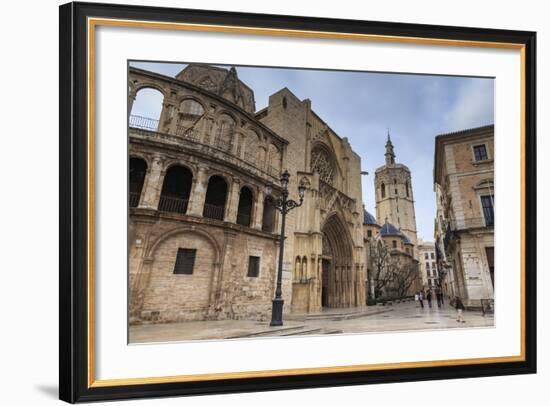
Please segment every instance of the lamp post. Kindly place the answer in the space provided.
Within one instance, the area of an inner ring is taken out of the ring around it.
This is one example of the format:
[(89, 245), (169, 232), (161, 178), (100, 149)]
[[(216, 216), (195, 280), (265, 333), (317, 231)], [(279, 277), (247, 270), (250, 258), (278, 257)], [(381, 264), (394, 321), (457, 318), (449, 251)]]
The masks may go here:
[(272, 316), (270, 326), (282, 326), (283, 322), (282, 318), (284, 301), (282, 298), (282, 277), (284, 250), (286, 217), (287, 213), (293, 209), (302, 205), (306, 187), (302, 184), (298, 185), (299, 202), (288, 199), (289, 194), (288, 190), (288, 186), (290, 175), (286, 169), (281, 176), (280, 181), (282, 188), (282, 192), (281, 197), (276, 199), (271, 196), (272, 188), (271, 184), (266, 185), (266, 195), (270, 204), (281, 213), (282, 217), (281, 222), (281, 227), (279, 247), (279, 258), (275, 296), (272, 302)]

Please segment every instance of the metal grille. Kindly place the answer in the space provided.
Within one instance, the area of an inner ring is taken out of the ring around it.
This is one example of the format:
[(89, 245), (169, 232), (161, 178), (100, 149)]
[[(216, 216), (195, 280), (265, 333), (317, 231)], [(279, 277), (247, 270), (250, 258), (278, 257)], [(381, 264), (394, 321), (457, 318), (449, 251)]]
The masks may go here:
[(162, 196), (161, 195), (159, 203), (159, 211), (170, 212), (184, 214), (186, 213), (188, 204), (188, 200), (174, 197)]
[(147, 117), (132, 115), (130, 116), (129, 125), (130, 127), (153, 131), (157, 131), (159, 123), (159, 120), (153, 119)]
[(174, 268), (174, 274), (193, 274), (193, 271), (196, 254), (196, 249), (189, 249), (179, 248), (177, 253), (176, 262)]
[(203, 217), (220, 220), (224, 220), (224, 207), (222, 206), (217, 206), (204, 203)]
[(260, 257), (254, 256), (249, 256), (249, 263), (247, 276), (250, 277), (259, 277), (259, 273)]

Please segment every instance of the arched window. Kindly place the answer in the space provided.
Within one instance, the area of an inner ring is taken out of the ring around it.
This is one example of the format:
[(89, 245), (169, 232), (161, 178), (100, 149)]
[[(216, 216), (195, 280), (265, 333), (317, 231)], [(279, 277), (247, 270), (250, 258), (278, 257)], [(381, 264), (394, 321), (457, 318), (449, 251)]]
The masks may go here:
[(308, 263), (307, 258), (308, 257), (304, 256), (302, 258), (302, 267), (301, 280), (307, 280), (308, 270)]
[(298, 256), (297, 256), (295, 261), (294, 274), (294, 279), (295, 281), (299, 281), (301, 278), (302, 269), (301, 262), (301, 258)]
[(236, 124), (233, 118), (227, 114), (221, 114), (218, 123), (218, 127), (216, 136), (215, 141), (215, 146), (221, 149), (226, 151), (230, 151), (233, 144), (233, 142)]
[(385, 184), (383, 182), (380, 187), (381, 191), (381, 198), (385, 198), (386, 196), (385, 188)]
[(268, 161), (267, 172), (271, 175), (278, 177), (281, 172), (281, 154), (279, 148), (273, 144), (270, 144), (268, 148), (268, 155), (267, 159)]
[(325, 149), (317, 147), (312, 150), (311, 157), (311, 168), (312, 172), (317, 172), (319, 175), (321, 180), (331, 185), (334, 183), (335, 169), (333, 161)]
[(275, 224), (275, 210), (274, 206), (268, 201), (267, 197), (264, 201), (263, 210), (262, 227), (262, 231), (269, 232), (273, 232)]
[(137, 158), (130, 158), (129, 167), (129, 207), (138, 207), (147, 169), (147, 164), (143, 159)]
[(407, 180), (405, 184), (406, 192), (406, 196), (409, 197), (409, 184)]
[(137, 92), (135, 100), (133, 104), (129, 122), (130, 127), (152, 131), (157, 131), (159, 126), (159, 122), (162, 112), (164, 95), (159, 91), (152, 88), (142, 88)]
[(204, 109), (202, 105), (198, 102), (194, 100), (190, 99), (186, 99), (180, 104), (180, 108), (179, 110), (180, 114), (185, 116), (189, 116), (195, 119), (203, 115), (204, 113)]
[(172, 166), (167, 170), (164, 180), (159, 203), (159, 210), (161, 211), (178, 213), (182, 214), (186, 214), (192, 183), (192, 174), (190, 170), (182, 166)]
[(215, 175), (210, 178), (208, 184), (203, 212), (203, 217), (220, 220), (224, 219), (226, 199), (227, 199), (227, 183), (222, 177)]
[(204, 109), (202, 105), (196, 101), (191, 99), (187, 99), (182, 101), (179, 107), (178, 120), (176, 131), (177, 135), (183, 136), (197, 140), (200, 138), (198, 132), (194, 127), (204, 113)]
[(253, 201), (253, 193), (249, 188), (245, 186), (245, 187), (241, 188), (238, 207), (237, 218), (237, 224), (249, 227), (251, 222), (251, 217)]
[(244, 157), (245, 157), (245, 160), (255, 165), (257, 162), (261, 162), (258, 156), (258, 152), (260, 141), (260, 137), (254, 130), (250, 131), (246, 141)]

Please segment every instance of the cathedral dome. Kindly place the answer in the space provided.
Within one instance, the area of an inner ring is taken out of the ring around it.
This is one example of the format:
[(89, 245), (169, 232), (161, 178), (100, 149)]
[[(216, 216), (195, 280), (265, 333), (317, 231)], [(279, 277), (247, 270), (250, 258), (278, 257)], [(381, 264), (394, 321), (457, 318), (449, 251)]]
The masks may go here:
[(403, 237), (404, 235), (393, 225), (387, 222), (381, 227), (380, 231), (380, 235), (383, 236), (396, 236)]
[(378, 225), (374, 216), (366, 210), (364, 210), (364, 214), (363, 225)]

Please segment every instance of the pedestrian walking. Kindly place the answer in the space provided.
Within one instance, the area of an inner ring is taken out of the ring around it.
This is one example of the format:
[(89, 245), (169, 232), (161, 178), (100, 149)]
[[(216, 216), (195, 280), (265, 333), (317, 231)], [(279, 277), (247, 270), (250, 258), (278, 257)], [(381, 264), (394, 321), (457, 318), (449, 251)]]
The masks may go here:
[(430, 289), (427, 294), (427, 297), (429, 308), (433, 307), (432, 306), (432, 293), (431, 289)]
[(442, 301), (441, 298), (441, 292), (438, 288), (438, 290), (436, 290), (436, 297), (438, 308), (441, 308)]
[(465, 323), (464, 317), (463, 316), (463, 312), (465, 309), (465, 307), (463, 303), (460, 298), (461, 297), (455, 296), (454, 301), (454, 306), (457, 311), (457, 322)]
[(421, 308), (424, 308), (424, 302), (423, 304), (424, 296), (422, 291), (420, 291), (418, 295), (418, 299), (420, 303)]

